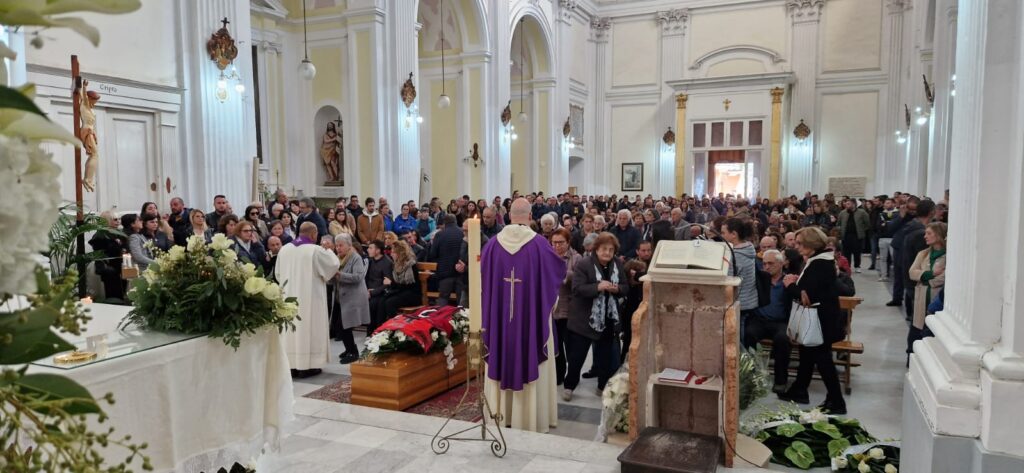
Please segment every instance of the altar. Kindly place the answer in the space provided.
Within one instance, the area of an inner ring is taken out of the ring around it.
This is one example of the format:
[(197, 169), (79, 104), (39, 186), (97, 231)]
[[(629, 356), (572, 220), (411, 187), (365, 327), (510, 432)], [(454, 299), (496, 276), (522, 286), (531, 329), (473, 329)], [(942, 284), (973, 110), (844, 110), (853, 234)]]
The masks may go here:
[[(266, 451), (276, 450), (283, 426), (292, 419), (293, 391), (287, 360), (277, 330), (269, 329), (244, 338), (237, 352), (219, 340), (200, 335), (171, 334), (143, 331), (133, 326), (118, 330), (117, 325), (131, 307), (100, 304), (91, 304), (92, 318), (80, 337), (61, 335), (80, 350), (95, 351), (99, 356), (94, 360), (72, 365), (57, 365), (51, 357), (36, 361), (28, 368), (31, 373), (49, 372), (66, 376), (80, 383), (98, 398), (109, 392), (114, 394), (115, 405), (100, 404), (110, 418), (101, 427), (114, 427), (118, 436), (130, 434), (133, 442), (149, 444), (144, 453), (150, 457), (155, 471), (211, 472), (238, 462), (244, 465), (255, 463), (267, 445)], [(106, 450), (110, 459), (120, 458), (128, 454), (114, 447)]]

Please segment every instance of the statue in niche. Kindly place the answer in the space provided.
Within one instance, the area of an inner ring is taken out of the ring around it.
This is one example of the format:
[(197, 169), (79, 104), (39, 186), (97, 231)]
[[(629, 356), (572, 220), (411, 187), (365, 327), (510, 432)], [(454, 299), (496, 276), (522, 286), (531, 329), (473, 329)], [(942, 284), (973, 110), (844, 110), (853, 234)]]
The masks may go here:
[[(342, 134), (338, 132), (334, 121), (328, 123), (326, 132), (323, 136), (320, 149), (321, 160), (327, 176), (327, 181), (324, 185), (341, 185), (340, 166), (343, 150)], [(340, 119), (336, 122), (340, 123)]]
[(98, 140), (96, 132), (96, 118), (94, 110), (96, 102), (100, 99), (100, 95), (94, 91), (87, 91), (88, 80), (83, 80), (75, 92), (76, 98), (79, 102), (81, 122), (80, 127), (80, 138), (87, 156), (82, 184), (83, 188), (91, 193), (95, 191), (95, 178), (99, 160), (98, 147)]

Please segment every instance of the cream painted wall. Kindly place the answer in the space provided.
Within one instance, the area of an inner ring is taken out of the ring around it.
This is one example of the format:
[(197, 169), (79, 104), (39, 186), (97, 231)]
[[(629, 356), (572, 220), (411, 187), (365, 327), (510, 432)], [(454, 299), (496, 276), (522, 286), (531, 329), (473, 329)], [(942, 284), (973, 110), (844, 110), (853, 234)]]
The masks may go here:
[(707, 77), (718, 77), (738, 75), (757, 74), (766, 72), (764, 65), (761, 61), (750, 59), (732, 59), (720, 62), (708, 67)]
[(343, 94), (347, 86), (345, 82), (342, 67), (344, 48), (340, 45), (331, 45), (322, 47), (310, 48), (310, 58), (316, 66), (317, 72), (312, 84), (312, 96), (315, 109), (327, 104), (339, 104), (343, 102)]
[[(490, 157), (481, 152), (481, 157), (486, 164), (473, 168), (471, 164), (459, 163), (463, 166), (469, 166), (469, 170), (471, 177), (471, 182), (470, 195), (478, 195), (482, 196), (484, 173), (488, 162), (494, 165), (494, 160)], [(481, 109), (477, 106), (470, 106), (469, 133), (469, 141), (480, 145), (482, 150), (483, 132), (483, 126), (484, 120), (481, 116)], [(464, 96), (471, 97), (474, 103), (478, 103), (483, 100), (483, 93), (481, 73), (479, 69), (474, 69), (469, 72), (469, 90), (465, 92)], [(470, 150), (470, 148), (464, 151), (467, 155)]]
[(374, 85), (371, 70), (372, 52), (376, 46), (371, 40), (370, 31), (362, 30), (349, 37), (354, 37), (356, 42), (356, 67), (358, 80), (357, 89), (361, 98), (359, 102), (359, 118), (361, 125), (359, 130), (360, 148), (360, 171), (361, 187), (363, 195), (375, 195), (379, 194), (376, 183), (379, 165), (378, 152), (374, 135), (378, 112), (371, 99)]
[(611, 160), (612, 169), (610, 175), (613, 181), (607, 184), (612, 193), (621, 193), (622, 172), (622, 163), (633, 163), (642, 162), (644, 166), (644, 186), (643, 193), (650, 192), (654, 187), (654, 179), (655, 159), (658, 149), (656, 137), (657, 130), (655, 120), (657, 105), (628, 105), (626, 106), (612, 106), (611, 111)]
[[(125, 15), (74, 14), (100, 30), (100, 42), (97, 48), (81, 36), (68, 29), (48, 29), (41, 33), (45, 46), (41, 49), (27, 47), (26, 63), (70, 69), (70, 55), (77, 53), (83, 72), (91, 73), (168, 86), (180, 86), (177, 73), (181, 57), (178, 48), (178, 26), (177, 1), (145, 1), (139, 10)], [(209, 25), (209, 34), (214, 33), (220, 24)], [(248, 49), (246, 45), (240, 48), (239, 54), (245, 54)], [(234, 34), (233, 25), (229, 25), (227, 29)]]
[(878, 0), (831, 0), (825, 4), (825, 12), (823, 24), (823, 71), (845, 71), (871, 69), (881, 69), (882, 17), (882, 2)]
[(612, 27), (612, 87), (623, 86), (652, 85), (656, 84), (658, 75), (659, 51), (659, 31), (658, 24), (648, 19), (638, 21), (614, 23)]
[(736, 45), (754, 45), (772, 50), (781, 54), (786, 54), (786, 40), (788, 17), (784, 6), (780, 5), (771, 7), (753, 8), (722, 12), (712, 12), (706, 13), (699, 10), (691, 10), (691, 23), (688, 34), (690, 43), (690, 60), (693, 61), (705, 54), (724, 47)]
[(820, 119), (820, 129), (818, 133), (820, 164), (819, 170), (820, 180), (818, 190), (823, 192), (827, 190), (829, 177), (843, 177), (864, 176), (868, 177), (868, 190), (874, 186), (877, 136), (877, 122), (879, 93), (873, 92), (864, 92), (822, 95), (820, 101), (821, 112)]
[[(431, 168), (430, 172), (433, 195), (441, 197), (446, 204), (448, 199), (454, 197), (457, 187), (457, 157), (461, 156), (457, 148), (456, 113), (459, 106), (455, 103), (445, 109), (437, 108), (437, 100), (430, 100), (430, 144)], [(455, 80), (450, 79), (445, 81), (445, 87), (449, 94), (458, 97)], [(437, 92), (433, 95), (440, 95), (442, 80), (431, 80), (430, 89)], [(420, 101), (421, 106), (429, 102)]]

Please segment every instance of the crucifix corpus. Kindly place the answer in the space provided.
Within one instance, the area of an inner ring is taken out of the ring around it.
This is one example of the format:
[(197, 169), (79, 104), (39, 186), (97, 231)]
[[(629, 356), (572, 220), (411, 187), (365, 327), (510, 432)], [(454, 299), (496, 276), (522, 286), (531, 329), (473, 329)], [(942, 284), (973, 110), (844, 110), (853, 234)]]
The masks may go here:
[(732, 102), (730, 99), (726, 98), (722, 103), (723, 103), (724, 107), (725, 110), (728, 111)]

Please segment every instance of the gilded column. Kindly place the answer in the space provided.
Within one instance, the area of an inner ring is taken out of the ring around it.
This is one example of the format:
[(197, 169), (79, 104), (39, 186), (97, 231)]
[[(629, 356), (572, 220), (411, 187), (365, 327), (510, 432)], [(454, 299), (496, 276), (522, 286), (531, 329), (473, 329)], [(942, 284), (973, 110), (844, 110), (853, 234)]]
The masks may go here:
[(777, 199), (779, 194), (779, 186), (781, 155), (781, 128), (782, 130), (781, 116), (782, 98), (785, 90), (779, 86), (771, 90), (772, 101), (771, 136), (771, 153), (769, 183), (769, 198), (773, 200)]
[(685, 139), (686, 129), (686, 105), (688, 98), (688, 94), (678, 94), (676, 97), (676, 134), (675, 157), (675, 188), (676, 194), (680, 195), (686, 191), (685, 180), (685, 161), (686, 143)]

